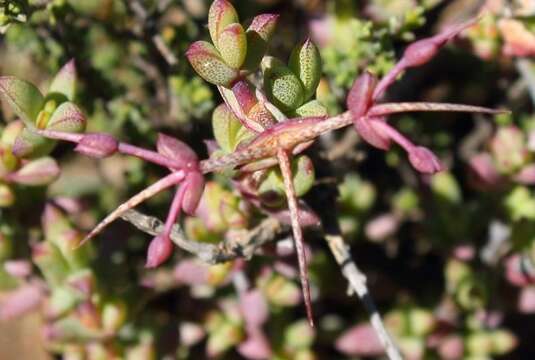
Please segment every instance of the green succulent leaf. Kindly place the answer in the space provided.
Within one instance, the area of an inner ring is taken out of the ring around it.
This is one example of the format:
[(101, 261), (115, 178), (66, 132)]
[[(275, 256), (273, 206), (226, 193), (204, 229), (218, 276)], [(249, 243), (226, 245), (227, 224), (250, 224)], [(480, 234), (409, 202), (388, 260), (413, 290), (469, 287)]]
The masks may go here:
[(240, 122), (224, 103), (222, 104), (214, 110), (212, 118), (212, 125), (215, 139), (222, 150), (228, 153), (234, 151), (239, 143), (244, 140), (254, 136), (252, 132), (243, 127)]
[(203, 79), (212, 84), (228, 87), (235, 81), (238, 75), (238, 71), (227, 65), (215, 47), (210, 43), (203, 41), (197, 41), (191, 45), (186, 54), (187, 57), (190, 63), (195, 70)]
[(60, 105), (54, 112), (48, 122), (46, 128), (49, 130), (59, 131), (63, 132), (80, 133), (84, 132), (87, 122), (85, 117), (81, 110), (74, 103), (70, 102), (65, 102)]
[(220, 46), (218, 45), (219, 37), (223, 30), (229, 25), (235, 23), (239, 23), (238, 15), (235, 9), (232, 4), (228, 1), (224, 0), (215, 0), (212, 4), (209, 10), (208, 17), (208, 26), (210, 34), (212, 41), (216, 48), (220, 49)]
[(74, 60), (71, 60), (62, 67), (53, 80), (50, 86), (48, 94), (59, 94), (64, 95), (67, 100), (73, 101), (75, 95), (76, 87), (76, 69), (75, 65)]
[(238, 70), (243, 64), (247, 53), (247, 40), (245, 32), (242, 26), (237, 23), (228, 25), (219, 36), (219, 42), (218, 40), (220, 54), (224, 61), (231, 67)]
[(321, 63), (321, 57), (319, 51), (313, 42), (308, 38), (302, 45), (295, 48), (292, 53), (290, 58), (289, 65), (290, 69), (296, 74), (297, 74), (304, 87), (305, 93), (305, 100), (310, 99), (315, 93), (317, 87), (318, 87), (321, 77), (322, 68)]
[(34, 126), (34, 123), (44, 103), (44, 99), (37, 87), (30, 83), (12, 76), (0, 77), (0, 94), (2, 97), (9, 105), (15, 114), (23, 120), (27, 126)]
[[(315, 173), (312, 161), (309, 157), (304, 155), (293, 159), (292, 164), (293, 181), (296, 194), (299, 197), (307, 193), (313, 185), (315, 180)], [(282, 175), (279, 169), (271, 169), (266, 178), (261, 184), (259, 188), (259, 193), (275, 192), (281, 194), (285, 194), (284, 181)]]
[(304, 103), (304, 88), (299, 78), (285, 65), (280, 61), (272, 57), (266, 57), (262, 62), (262, 68), (264, 75), (264, 85), (265, 91), (270, 101), (284, 112), (292, 112)]
[(56, 142), (41, 136), (31, 131), (26, 128), (25, 127), (15, 140), (12, 150), (14, 155), (20, 158), (35, 158), (43, 156), (48, 154), (52, 151), (55, 146)]
[(326, 108), (317, 100), (311, 100), (300, 107), (295, 111), (295, 115), (299, 117), (310, 117), (327, 116), (328, 112)]

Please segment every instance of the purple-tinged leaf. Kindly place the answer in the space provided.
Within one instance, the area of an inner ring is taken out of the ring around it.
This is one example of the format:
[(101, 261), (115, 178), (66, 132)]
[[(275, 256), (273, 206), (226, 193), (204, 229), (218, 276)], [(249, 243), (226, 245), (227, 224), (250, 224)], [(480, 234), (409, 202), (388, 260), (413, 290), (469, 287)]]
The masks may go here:
[(354, 120), (354, 125), (358, 134), (359, 134), (361, 138), (371, 145), (382, 150), (389, 150), (392, 142), (389, 136), (382, 131), (380, 127), (374, 126), (377, 122), (385, 122), (385, 118), (374, 118), (360, 117)]
[(172, 254), (174, 246), (172, 242), (169, 237), (158, 235), (151, 242), (148, 248), (147, 255), (146, 268), (156, 268), (168, 259)]
[(232, 4), (228, 1), (224, 0), (215, 0), (212, 4), (209, 10), (208, 17), (208, 27), (213, 44), (218, 48), (220, 48), (218, 43), (220, 35), (225, 28), (229, 25), (235, 23), (239, 23), (238, 16), (235, 9)]
[(85, 155), (92, 157), (99, 158), (103, 158), (108, 157), (112, 155), (117, 152), (119, 144), (117, 140), (113, 136), (103, 133), (93, 133), (91, 134), (87, 134), (83, 136), (74, 150)]
[(345, 332), (336, 340), (335, 345), (337, 350), (347, 355), (355, 356), (378, 357), (384, 354), (384, 349), (379, 338), (371, 325), (365, 324), (361, 324), (351, 328)]
[(194, 323), (189, 322), (181, 321), (179, 326), (180, 338), (180, 344), (187, 347), (191, 347), (201, 341), (205, 336), (205, 332), (202, 326)]
[(13, 146), (17, 137), (20, 135), (25, 126), (23, 122), (18, 120), (7, 123), (0, 136), (0, 142), (3, 148), (7, 147), (9, 148)]
[(376, 77), (367, 71), (356, 79), (347, 97), (346, 102), (347, 107), (351, 113), (354, 122), (365, 115), (374, 101), (372, 97), (377, 81)]
[(87, 121), (85, 116), (81, 110), (74, 103), (68, 102), (64, 102), (55, 110), (48, 122), (46, 126), (47, 130), (76, 133), (81, 133), (85, 131)]
[(259, 102), (255, 95), (248, 81), (244, 80), (240, 80), (233, 85), (232, 91), (238, 103), (242, 110), (245, 114), (249, 114), (250, 110)]
[(441, 171), (445, 169), (444, 165), (440, 161), (437, 156), (428, 149), (424, 147), (418, 146), (409, 151), (409, 160), (412, 166), (417, 170), (423, 173), (429, 174), (433, 174)]
[(190, 46), (186, 53), (186, 56), (194, 69), (203, 79), (212, 84), (226, 87), (230, 87), (232, 84), (239, 76), (238, 70), (234, 69), (225, 63), (221, 56), (214, 46), (207, 42), (203, 41), (197, 41)]
[(0, 94), (2, 97), (9, 105), (15, 114), (22, 119), (27, 126), (31, 127), (35, 127), (35, 121), (44, 103), (44, 99), (37, 87), (30, 83), (12, 76), (4, 76), (0, 78)]
[(442, 340), (439, 346), (437, 351), (441, 358), (445, 360), (455, 360), (462, 359), (465, 352), (464, 345), (464, 339), (459, 335), (454, 334), (446, 337)]
[(398, 216), (392, 213), (385, 213), (374, 218), (366, 224), (365, 231), (366, 236), (371, 240), (377, 242), (382, 241), (391, 236), (395, 234), (398, 229), (400, 225), (400, 220)]
[(46, 185), (55, 180), (59, 175), (60, 169), (55, 160), (48, 157), (35, 160), (28, 163), (15, 173), (9, 174), (8, 178), (9, 180), (20, 184), (34, 186)]
[(252, 22), (250, 26), (248, 27), (247, 31), (252, 31), (258, 34), (263, 41), (269, 42), (277, 24), (279, 18), (279, 14), (262, 14), (255, 17)]
[(518, 309), (521, 313), (526, 314), (535, 314), (535, 287), (526, 287), (521, 290), (518, 301)]
[(73, 101), (75, 95), (76, 89), (76, 83), (77, 73), (75, 64), (74, 59), (72, 59), (64, 65), (56, 75), (53, 80), (50, 86), (49, 90), (49, 94), (59, 93), (65, 96), (68, 101)]
[(186, 187), (185, 188), (182, 203), (182, 208), (186, 214), (190, 215), (194, 215), (204, 191), (204, 187), (205, 183), (203, 175), (198, 172), (194, 171), (187, 174), (186, 178), (182, 186)]
[(194, 151), (185, 143), (173, 137), (160, 133), (159, 132), (156, 146), (158, 153), (167, 157), (177, 163), (177, 168), (184, 168), (188, 166), (191, 166), (197, 163), (198, 158)]
[(235, 69), (239, 69), (244, 63), (247, 52), (247, 41), (245, 32), (242, 26), (237, 23), (228, 25), (220, 34), (218, 42), (220, 54), (226, 64)]

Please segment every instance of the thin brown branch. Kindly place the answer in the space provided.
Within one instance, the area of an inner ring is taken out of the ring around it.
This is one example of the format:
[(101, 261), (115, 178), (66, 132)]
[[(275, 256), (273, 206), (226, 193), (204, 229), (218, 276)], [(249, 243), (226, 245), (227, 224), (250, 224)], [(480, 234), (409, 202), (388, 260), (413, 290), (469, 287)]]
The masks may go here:
[[(231, 239), (227, 239), (218, 244), (211, 244), (194, 241), (187, 238), (178, 224), (174, 226), (170, 235), (172, 241), (180, 248), (196, 256), (203, 261), (210, 264), (215, 264), (224, 262), (239, 258), (251, 259), (255, 252), (260, 248), (267, 243), (275, 240), (288, 230), (288, 227), (281, 224), (278, 220), (271, 218), (267, 218), (251, 230), (244, 230), (236, 235)], [(129, 210), (120, 216), (122, 219), (132, 224), (141, 231), (151, 235), (158, 235), (164, 230), (164, 223), (160, 220), (154, 217), (143, 214), (135, 210)]]

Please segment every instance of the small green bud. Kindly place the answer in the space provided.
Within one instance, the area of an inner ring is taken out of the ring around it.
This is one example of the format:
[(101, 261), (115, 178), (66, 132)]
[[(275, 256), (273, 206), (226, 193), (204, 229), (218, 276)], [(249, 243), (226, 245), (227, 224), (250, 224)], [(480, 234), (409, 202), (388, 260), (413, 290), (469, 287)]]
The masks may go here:
[(268, 301), (274, 305), (287, 307), (294, 306), (301, 300), (300, 288), (293, 282), (279, 275), (274, 275), (267, 279), (261, 279), (259, 286)]
[(264, 85), (265, 91), (270, 101), (281, 110), (285, 112), (291, 112), (303, 104), (304, 100), (304, 89), (302, 84), (298, 77), (285, 65), (280, 61), (272, 57), (266, 57), (262, 62), (262, 68), (264, 75)]
[(428, 334), (432, 331), (436, 324), (435, 319), (432, 313), (424, 309), (414, 308), (409, 310), (408, 314), (410, 326), (412, 333), (417, 336), (424, 336)]
[(306, 100), (311, 98), (315, 93), (320, 81), (322, 72), (321, 57), (318, 49), (310, 39), (307, 39), (303, 44), (303, 45), (294, 49), (290, 57), (289, 66), (292, 71), (297, 74), (303, 85), (305, 92), (304, 96)]
[(233, 347), (237, 345), (243, 340), (244, 336), (243, 329), (237, 324), (225, 320), (223, 323), (216, 327), (216, 329), (209, 334), (207, 344), (207, 353), (209, 357), (217, 357), (221, 355)]
[(214, 111), (212, 117), (212, 126), (215, 138), (221, 149), (227, 153), (233, 152), (239, 143), (245, 139), (252, 137), (254, 134), (241, 125), (240, 121), (235, 116), (228, 108), (225, 104), (220, 104)]
[(229, 24), (219, 35), (219, 40), (218, 42), (221, 56), (226, 63), (231, 67), (238, 70), (243, 64), (247, 53), (247, 41), (244, 29), (239, 23)]
[(208, 17), (208, 26), (211, 38), (214, 45), (220, 50), (220, 46), (218, 45), (219, 37), (223, 30), (229, 25), (235, 23), (239, 23), (238, 16), (235, 9), (229, 1), (223, 0), (215, 0), (212, 4), (209, 10)]
[(328, 112), (327, 110), (319, 101), (315, 100), (311, 100), (300, 107), (295, 111), (295, 115), (299, 117), (313, 117), (328, 116)]
[(53, 318), (57, 318), (62, 316), (73, 309), (82, 300), (75, 290), (65, 286), (59, 286), (54, 288), (47, 304), (47, 315)]
[(491, 354), (493, 345), (492, 338), (488, 332), (482, 331), (472, 333), (465, 338), (465, 343), (468, 353), (473, 356), (488, 356)]
[(80, 133), (84, 132), (87, 122), (85, 117), (81, 110), (74, 104), (70, 102), (64, 102), (54, 111), (46, 126), (46, 129), (51, 130), (65, 132), (76, 133)]
[(197, 41), (191, 45), (186, 53), (186, 56), (194, 69), (203, 79), (212, 84), (227, 87), (231, 86), (238, 76), (238, 71), (232, 68), (224, 62), (219, 53), (214, 46), (207, 42), (203, 41)]

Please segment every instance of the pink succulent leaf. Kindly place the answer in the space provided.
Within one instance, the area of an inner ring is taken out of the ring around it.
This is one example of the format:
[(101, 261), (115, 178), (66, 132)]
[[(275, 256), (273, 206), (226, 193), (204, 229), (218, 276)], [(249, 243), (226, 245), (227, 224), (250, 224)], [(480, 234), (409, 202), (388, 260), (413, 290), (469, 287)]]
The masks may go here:
[(94, 133), (92, 134), (87, 134), (82, 137), (78, 144), (75, 148), (75, 151), (91, 157), (99, 158), (103, 158), (108, 157), (114, 154), (118, 149), (119, 143), (113, 136), (103, 133)]
[(239, 345), (237, 351), (244, 357), (251, 360), (260, 360), (272, 358), (273, 354), (272, 349), (264, 333), (258, 330), (257, 331), (251, 332), (246, 340)]
[(442, 359), (447, 360), (458, 360), (463, 358), (464, 352), (464, 341), (462, 337), (458, 335), (450, 335), (443, 340), (439, 346), (438, 351)]
[(157, 235), (151, 242), (148, 249), (147, 254), (146, 268), (153, 268), (157, 267), (167, 260), (172, 254), (173, 250), (173, 244), (169, 237), (161, 235)]
[(198, 163), (198, 158), (196, 154), (188, 145), (181, 141), (173, 137), (160, 133), (159, 132), (156, 146), (158, 153), (167, 157), (177, 162), (177, 166), (182, 168), (186, 166), (191, 163)]
[(388, 136), (382, 132), (380, 128), (374, 125), (378, 122), (385, 122), (385, 118), (374, 118), (360, 117), (354, 120), (354, 125), (358, 134), (362, 137), (361, 138), (371, 145), (377, 148), (385, 151), (390, 149), (392, 141)]
[(384, 349), (382, 344), (375, 331), (371, 325), (365, 324), (361, 324), (351, 328), (342, 334), (336, 341), (335, 346), (337, 350), (347, 355), (354, 356), (379, 357), (384, 353)]
[[(320, 225), (320, 220), (317, 214), (302, 200), (298, 200), (299, 215), (300, 223), (302, 227), (312, 227)], [(290, 224), (291, 220), (290, 213), (288, 209), (276, 210), (271, 210), (263, 209), (278, 220), (285, 224)]]
[(433, 174), (441, 171), (445, 169), (444, 165), (440, 161), (437, 156), (428, 149), (424, 147), (419, 146), (412, 149), (409, 153), (409, 160), (412, 166), (417, 170), (423, 173), (428, 174)]
[(499, 185), (503, 183), (503, 179), (496, 168), (496, 167), (490, 154), (486, 153), (481, 153), (476, 155), (470, 159), (469, 164), (470, 169), (475, 181), (476, 185), (480, 185), (484, 187), (494, 187)]
[(39, 285), (24, 285), (10, 292), (0, 300), (0, 320), (4, 321), (19, 317), (28, 313), (38, 308), (42, 302), (44, 296), (43, 291)]
[(506, 260), (505, 265), (505, 275), (508, 281), (515, 286), (522, 287), (535, 284), (535, 271), (529, 265), (524, 263), (521, 255), (516, 254), (511, 256)]
[(240, 296), (240, 308), (244, 318), (245, 322), (248, 327), (257, 328), (263, 325), (267, 321), (269, 314), (269, 310), (267, 302), (263, 294), (260, 290), (256, 289), (255, 290), (249, 291)]
[(535, 164), (531, 164), (524, 166), (514, 177), (515, 181), (525, 185), (535, 185)]
[(4, 262), (4, 270), (10, 275), (17, 278), (24, 278), (32, 274), (32, 265), (30, 261), (24, 260), (9, 260)]
[(20, 169), (17, 172), (9, 174), (5, 177), (7, 180), (15, 182), (19, 184), (33, 186), (39, 186), (48, 184), (56, 179), (60, 173), (60, 169), (57, 163), (53, 158), (45, 157), (31, 161), (26, 164)]
[(366, 236), (371, 240), (380, 241), (385, 239), (395, 234), (400, 226), (400, 220), (398, 216), (392, 213), (386, 213), (376, 217), (366, 224), (365, 231)]
[(519, 311), (525, 314), (535, 314), (535, 289), (534, 285), (529, 287), (522, 288), (518, 301), (518, 307)]
[(209, 281), (209, 271), (207, 266), (196, 261), (191, 259), (182, 260), (178, 265), (176, 265), (173, 272), (175, 280), (181, 284), (187, 285), (189, 286), (194, 285), (198, 285), (207, 284)]

